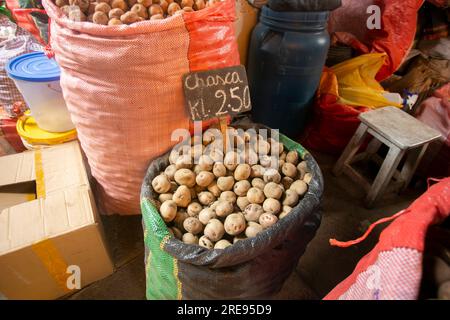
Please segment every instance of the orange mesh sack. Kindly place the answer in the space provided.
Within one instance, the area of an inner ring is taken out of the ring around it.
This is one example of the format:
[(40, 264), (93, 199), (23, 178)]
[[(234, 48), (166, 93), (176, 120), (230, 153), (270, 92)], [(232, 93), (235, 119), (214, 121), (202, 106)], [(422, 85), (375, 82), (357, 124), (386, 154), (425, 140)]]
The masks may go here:
[(85, 22), (70, 21), (50, 0), (42, 0), (51, 21), (50, 43), (61, 69), (61, 85), (65, 99), (78, 133), (79, 139), (99, 188), (101, 211), (107, 214), (140, 214), (139, 196), (144, 174), (152, 159), (168, 151), (175, 143), (171, 141), (171, 133), (178, 128), (189, 128), (189, 118), (184, 109), (184, 97), (182, 89), (182, 76), (187, 72), (239, 65), (239, 55), (234, 31), (235, 9), (234, 0), (226, 0), (198, 12), (188, 12), (161, 20), (144, 21), (130, 25), (106, 26)]

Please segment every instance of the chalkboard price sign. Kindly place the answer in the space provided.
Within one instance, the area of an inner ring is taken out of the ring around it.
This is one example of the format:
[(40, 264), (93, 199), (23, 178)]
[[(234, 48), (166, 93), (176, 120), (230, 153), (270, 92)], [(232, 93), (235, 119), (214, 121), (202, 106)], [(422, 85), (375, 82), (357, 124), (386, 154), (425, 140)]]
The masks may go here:
[(183, 85), (186, 101), (186, 107), (193, 121), (198, 121), (238, 114), (251, 110), (251, 100), (246, 71), (244, 66), (236, 66), (220, 69), (188, 73), (183, 78)]

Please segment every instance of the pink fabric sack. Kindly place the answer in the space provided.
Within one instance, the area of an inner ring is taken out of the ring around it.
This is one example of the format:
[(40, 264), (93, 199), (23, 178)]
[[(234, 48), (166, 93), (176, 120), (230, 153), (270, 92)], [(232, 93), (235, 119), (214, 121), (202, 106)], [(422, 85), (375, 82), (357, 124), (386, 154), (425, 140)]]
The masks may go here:
[(50, 0), (42, 0), (51, 21), (51, 45), (61, 69), (61, 84), (66, 102), (77, 130), (80, 142), (89, 162), (93, 176), (98, 183), (101, 200), (99, 204), (103, 214), (140, 214), (139, 194), (144, 174), (152, 159), (168, 151), (176, 143), (171, 141), (171, 133), (177, 128), (189, 128), (189, 120), (184, 108), (184, 97), (182, 89), (182, 76), (191, 71), (220, 68), (239, 64), (239, 55), (234, 32), (235, 4), (233, 0), (227, 0), (197, 12), (188, 12), (165, 19), (139, 22), (131, 25), (106, 26), (85, 22), (70, 21)]

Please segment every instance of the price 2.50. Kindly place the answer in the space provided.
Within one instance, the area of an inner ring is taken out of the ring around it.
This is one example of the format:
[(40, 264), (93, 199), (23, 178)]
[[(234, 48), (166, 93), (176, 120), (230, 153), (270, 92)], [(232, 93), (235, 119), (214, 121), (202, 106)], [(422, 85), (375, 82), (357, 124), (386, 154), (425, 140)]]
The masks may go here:
[(231, 113), (235, 114), (245, 112), (251, 110), (251, 100), (249, 86), (245, 86), (244, 88), (238, 86), (227, 90), (220, 89), (215, 92), (215, 97), (221, 100), (221, 108), (217, 111), (216, 116), (220, 117)]

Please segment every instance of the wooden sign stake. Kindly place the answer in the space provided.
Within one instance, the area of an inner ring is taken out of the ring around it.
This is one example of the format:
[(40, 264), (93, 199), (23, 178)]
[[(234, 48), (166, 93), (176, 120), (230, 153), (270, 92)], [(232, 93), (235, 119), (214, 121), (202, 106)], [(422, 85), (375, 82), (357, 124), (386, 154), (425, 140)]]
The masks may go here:
[(227, 124), (228, 120), (227, 117), (220, 117), (219, 119), (218, 117), (221, 133), (222, 131), (223, 141), (224, 153), (226, 153), (227, 143)]

